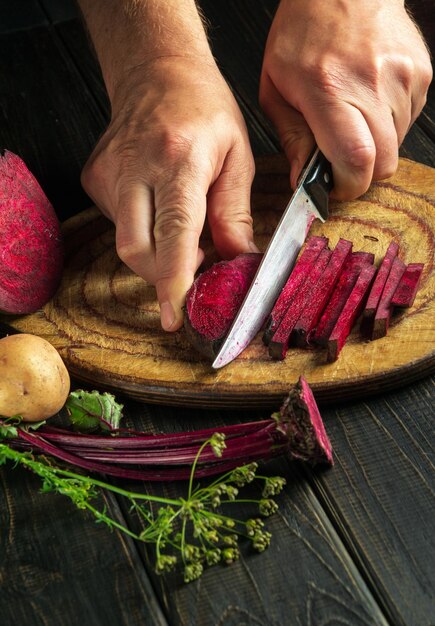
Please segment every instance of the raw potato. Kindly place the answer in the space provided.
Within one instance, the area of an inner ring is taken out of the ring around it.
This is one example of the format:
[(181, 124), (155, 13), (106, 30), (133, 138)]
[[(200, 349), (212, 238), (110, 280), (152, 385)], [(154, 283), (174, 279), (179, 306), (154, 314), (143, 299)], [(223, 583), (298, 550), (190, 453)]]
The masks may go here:
[(6, 417), (17, 415), (22, 416), (23, 420), (32, 422), (43, 420), (52, 416), (60, 410), (66, 402), (70, 389), (70, 378), (65, 365), (56, 349), (47, 341), (35, 335), (27, 334), (17, 334), (8, 336), (0, 340), (0, 415)]

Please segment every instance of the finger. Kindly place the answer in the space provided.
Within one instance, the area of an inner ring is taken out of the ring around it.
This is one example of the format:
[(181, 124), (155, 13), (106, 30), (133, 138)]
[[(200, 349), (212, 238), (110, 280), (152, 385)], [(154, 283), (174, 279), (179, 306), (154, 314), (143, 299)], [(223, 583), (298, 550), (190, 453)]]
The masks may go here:
[(292, 188), (297, 187), (297, 182), (303, 167), (314, 147), (314, 137), (303, 115), (289, 104), (280, 94), (276, 89), (268, 75), (264, 73), (261, 80), (260, 101), (263, 109), (274, 125), (278, 133), (282, 147), (290, 164), (290, 180)]
[(116, 214), (116, 246), (119, 257), (134, 272), (148, 282), (154, 284), (157, 278), (155, 256), (155, 249), (153, 233), (154, 219), (154, 203), (152, 190), (144, 185), (140, 185), (119, 193), (119, 204)]
[[(316, 106), (312, 101), (308, 103), (304, 111), (304, 115), (314, 135), (318, 146), (332, 165), (334, 180), (333, 197), (342, 200), (349, 200), (357, 198), (369, 188), (373, 175), (376, 158), (376, 144), (370, 128), (361, 111), (350, 103), (339, 100), (327, 105)], [(385, 151), (385, 156), (392, 154), (389, 129), (385, 136), (388, 136), (388, 147)], [(379, 132), (377, 138), (379, 142), (382, 133), (378, 126)]]
[(257, 252), (258, 250), (254, 242), (253, 226), (250, 208), (250, 193), (255, 167), (252, 155), (249, 149), (235, 153), (235, 151), (228, 153), (219, 176), (209, 191), (207, 201), (207, 214), (214, 245), (219, 254), (224, 258), (232, 258), (238, 254), (248, 252)]
[(195, 273), (203, 258), (203, 252), (199, 248), (199, 237), (205, 222), (207, 186), (187, 180), (185, 176), (177, 175), (171, 182), (155, 189), (155, 204), (156, 208), (154, 232), (156, 255), (156, 290), (161, 312), (161, 322), (164, 330), (174, 331), (181, 327), (183, 320), (183, 309), (186, 293), (193, 281)]

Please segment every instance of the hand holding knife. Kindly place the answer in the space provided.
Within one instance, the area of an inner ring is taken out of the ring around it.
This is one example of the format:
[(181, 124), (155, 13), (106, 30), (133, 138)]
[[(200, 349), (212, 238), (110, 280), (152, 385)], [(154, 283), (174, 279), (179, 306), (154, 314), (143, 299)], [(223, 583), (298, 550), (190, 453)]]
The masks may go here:
[(256, 274), (234, 322), (212, 365), (216, 369), (225, 366), (238, 356), (249, 344), (265, 322), (294, 265), (298, 254), (305, 240), (313, 217), (317, 217), (323, 222), (328, 216), (329, 193), (333, 187), (332, 169), (330, 164), (317, 148), (307, 162), (300, 178), (298, 185), (291, 198), (270, 241)]

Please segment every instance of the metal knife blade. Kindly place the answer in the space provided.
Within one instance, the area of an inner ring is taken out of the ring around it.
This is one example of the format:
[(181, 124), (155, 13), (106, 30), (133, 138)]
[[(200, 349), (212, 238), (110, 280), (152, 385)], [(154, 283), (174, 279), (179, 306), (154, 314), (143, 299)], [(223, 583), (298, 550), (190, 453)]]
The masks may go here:
[(236, 358), (249, 344), (265, 322), (292, 269), (306, 236), (314, 216), (324, 221), (328, 215), (328, 199), (333, 183), (331, 166), (317, 147), (304, 168), (297, 187), (290, 200), (270, 241), (250, 288), (212, 365), (216, 369), (223, 367)]

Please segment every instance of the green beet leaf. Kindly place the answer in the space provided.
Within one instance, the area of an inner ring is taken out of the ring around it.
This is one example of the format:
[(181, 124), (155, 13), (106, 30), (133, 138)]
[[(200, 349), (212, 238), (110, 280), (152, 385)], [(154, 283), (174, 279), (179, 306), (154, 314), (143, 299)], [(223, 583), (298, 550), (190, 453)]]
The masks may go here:
[(112, 431), (118, 429), (121, 422), (123, 405), (118, 403), (113, 395), (106, 392), (102, 394), (95, 390), (90, 392), (82, 390), (78, 390), (70, 393), (65, 406), (68, 412), (71, 423), (75, 429), (84, 432), (90, 432), (101, 429)]

